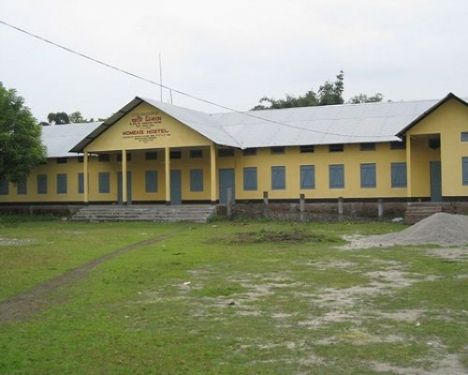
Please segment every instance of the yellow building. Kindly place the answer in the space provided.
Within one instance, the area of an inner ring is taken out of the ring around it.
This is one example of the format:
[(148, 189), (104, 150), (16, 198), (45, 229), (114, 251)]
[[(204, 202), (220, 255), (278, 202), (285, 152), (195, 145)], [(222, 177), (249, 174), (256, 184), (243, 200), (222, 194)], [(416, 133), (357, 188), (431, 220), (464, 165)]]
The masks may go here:
[(261, 201), (266, 193), (271, 201), (291, 201), (303, 194), (308, 202), (331, 200), (342, 196), (346, 200), (371, 200), (382, 199), (406, 201), (417, 200), (464, 200), (468, 195), (468, 103), (452, 94), (439, 101), (396, 102), (297, 108), (237, 113), (209, 114), (137, 97), (103, 123), (56, 125), (43, 128), (43, 141), (48, 150), (48, 162), (35, 168), (26, 181), (16, 184), (10, 183), (4, 179), (0, 181), (0, 204), (140, 203), (225, 203), (228, 188), (232, 188), (236, 201)]

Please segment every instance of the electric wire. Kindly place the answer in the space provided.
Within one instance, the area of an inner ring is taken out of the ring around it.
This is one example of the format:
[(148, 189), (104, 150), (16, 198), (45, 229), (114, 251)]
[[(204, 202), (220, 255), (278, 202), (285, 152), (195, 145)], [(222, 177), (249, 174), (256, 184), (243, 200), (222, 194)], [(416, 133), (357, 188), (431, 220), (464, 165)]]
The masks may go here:
[(251, 112), (241, 111), (186, 92), (157, 82), (153, 80), (134, 73), (103, 61), (55, 42), (51, 40), (9, 23), (0, 19), (0, 24), (18, 31), (43, 42), (49, 44), (65, 51), (103, 66), (145, 82), (176, 93), (194, 100), (220, 108), (232, 112), (259, 120), (299, 130), (307, 131), (319, 134), (343, 137), (356, 138), (385, 138), (394, 137), (394, 134), (388, 135), (366, 135), (348, 134), (325, 131), (298, 126), (270, 119), (254, 114)]

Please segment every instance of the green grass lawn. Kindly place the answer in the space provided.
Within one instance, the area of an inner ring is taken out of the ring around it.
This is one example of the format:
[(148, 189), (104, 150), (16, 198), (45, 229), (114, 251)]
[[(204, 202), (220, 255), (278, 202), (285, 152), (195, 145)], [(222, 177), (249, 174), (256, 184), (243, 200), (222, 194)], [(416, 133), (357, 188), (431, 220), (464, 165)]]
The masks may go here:
[(341, 235), (381, 233), (403, 229), (401, 225), (382, 223), (299, 224), (264, 222), (217, 222), (204, 225), (186, 224), (122, 223), (81, 224), (52, 221), (0, 221), (0, 302), (121, 247), (150, 238), (168, 236), (163, 241), (134, 249), (99, 265), (78, 281), (51, 290), (51, 303), (26, 320), (0, 322), (0, 374), (331, 374), (414, 373), (422, 371), (452, 374), (468, 372), (468, 267), (459, 249), (439, 249), (432, 247), (402, 247), (387, 249), (343, 250)]

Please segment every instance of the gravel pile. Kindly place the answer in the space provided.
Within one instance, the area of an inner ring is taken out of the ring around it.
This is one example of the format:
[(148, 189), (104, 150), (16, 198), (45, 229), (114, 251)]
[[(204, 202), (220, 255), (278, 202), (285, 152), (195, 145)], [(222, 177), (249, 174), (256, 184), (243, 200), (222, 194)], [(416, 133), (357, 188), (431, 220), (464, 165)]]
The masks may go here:
[(344, 238), (351, 242), (344, 248), (357, 248), (386, 247), (398, 245), (410, 245), (433, 244), (448, 246), (468, 245), (468, 216), (443, 213), (437, 213), (399, 232), (382, 235), (376, 235), (364, 237), (352, 237)]

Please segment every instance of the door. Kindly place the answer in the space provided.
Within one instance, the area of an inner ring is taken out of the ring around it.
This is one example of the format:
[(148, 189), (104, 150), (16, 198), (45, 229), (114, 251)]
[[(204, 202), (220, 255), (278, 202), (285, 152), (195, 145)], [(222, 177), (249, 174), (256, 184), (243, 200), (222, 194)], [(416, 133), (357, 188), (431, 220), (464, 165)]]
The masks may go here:
[(233, 204), (235, 201), (235, 176), (234, 169), (219, 169), (219, 188), (220, 204), (227, 204), (227, 189), (230, 188), (232, 189), (232, 194)]
[(431, 195), (431, 200), (437, 202), (438, 202), (442, 201), (442, 197), (441, 174), (441, 162), (439, 161), (431, 161), (430, 164), (430, 173)]
[(179, 170), (171, 170), (170, 173), (170, 178), (171, 200), (171, 204), (176, 205), (178, 205), (182, 203), (182, 196), (181, 191), (182, 193), (181, 171)]
[[(122, 193), (122, 173), (118, 171), (117, 176), (117, 199), (119, 204), (123, 204)], [(127, 204), (131, 204), (132, 202), (132, 183), (131, 172), (127, 171)]]

